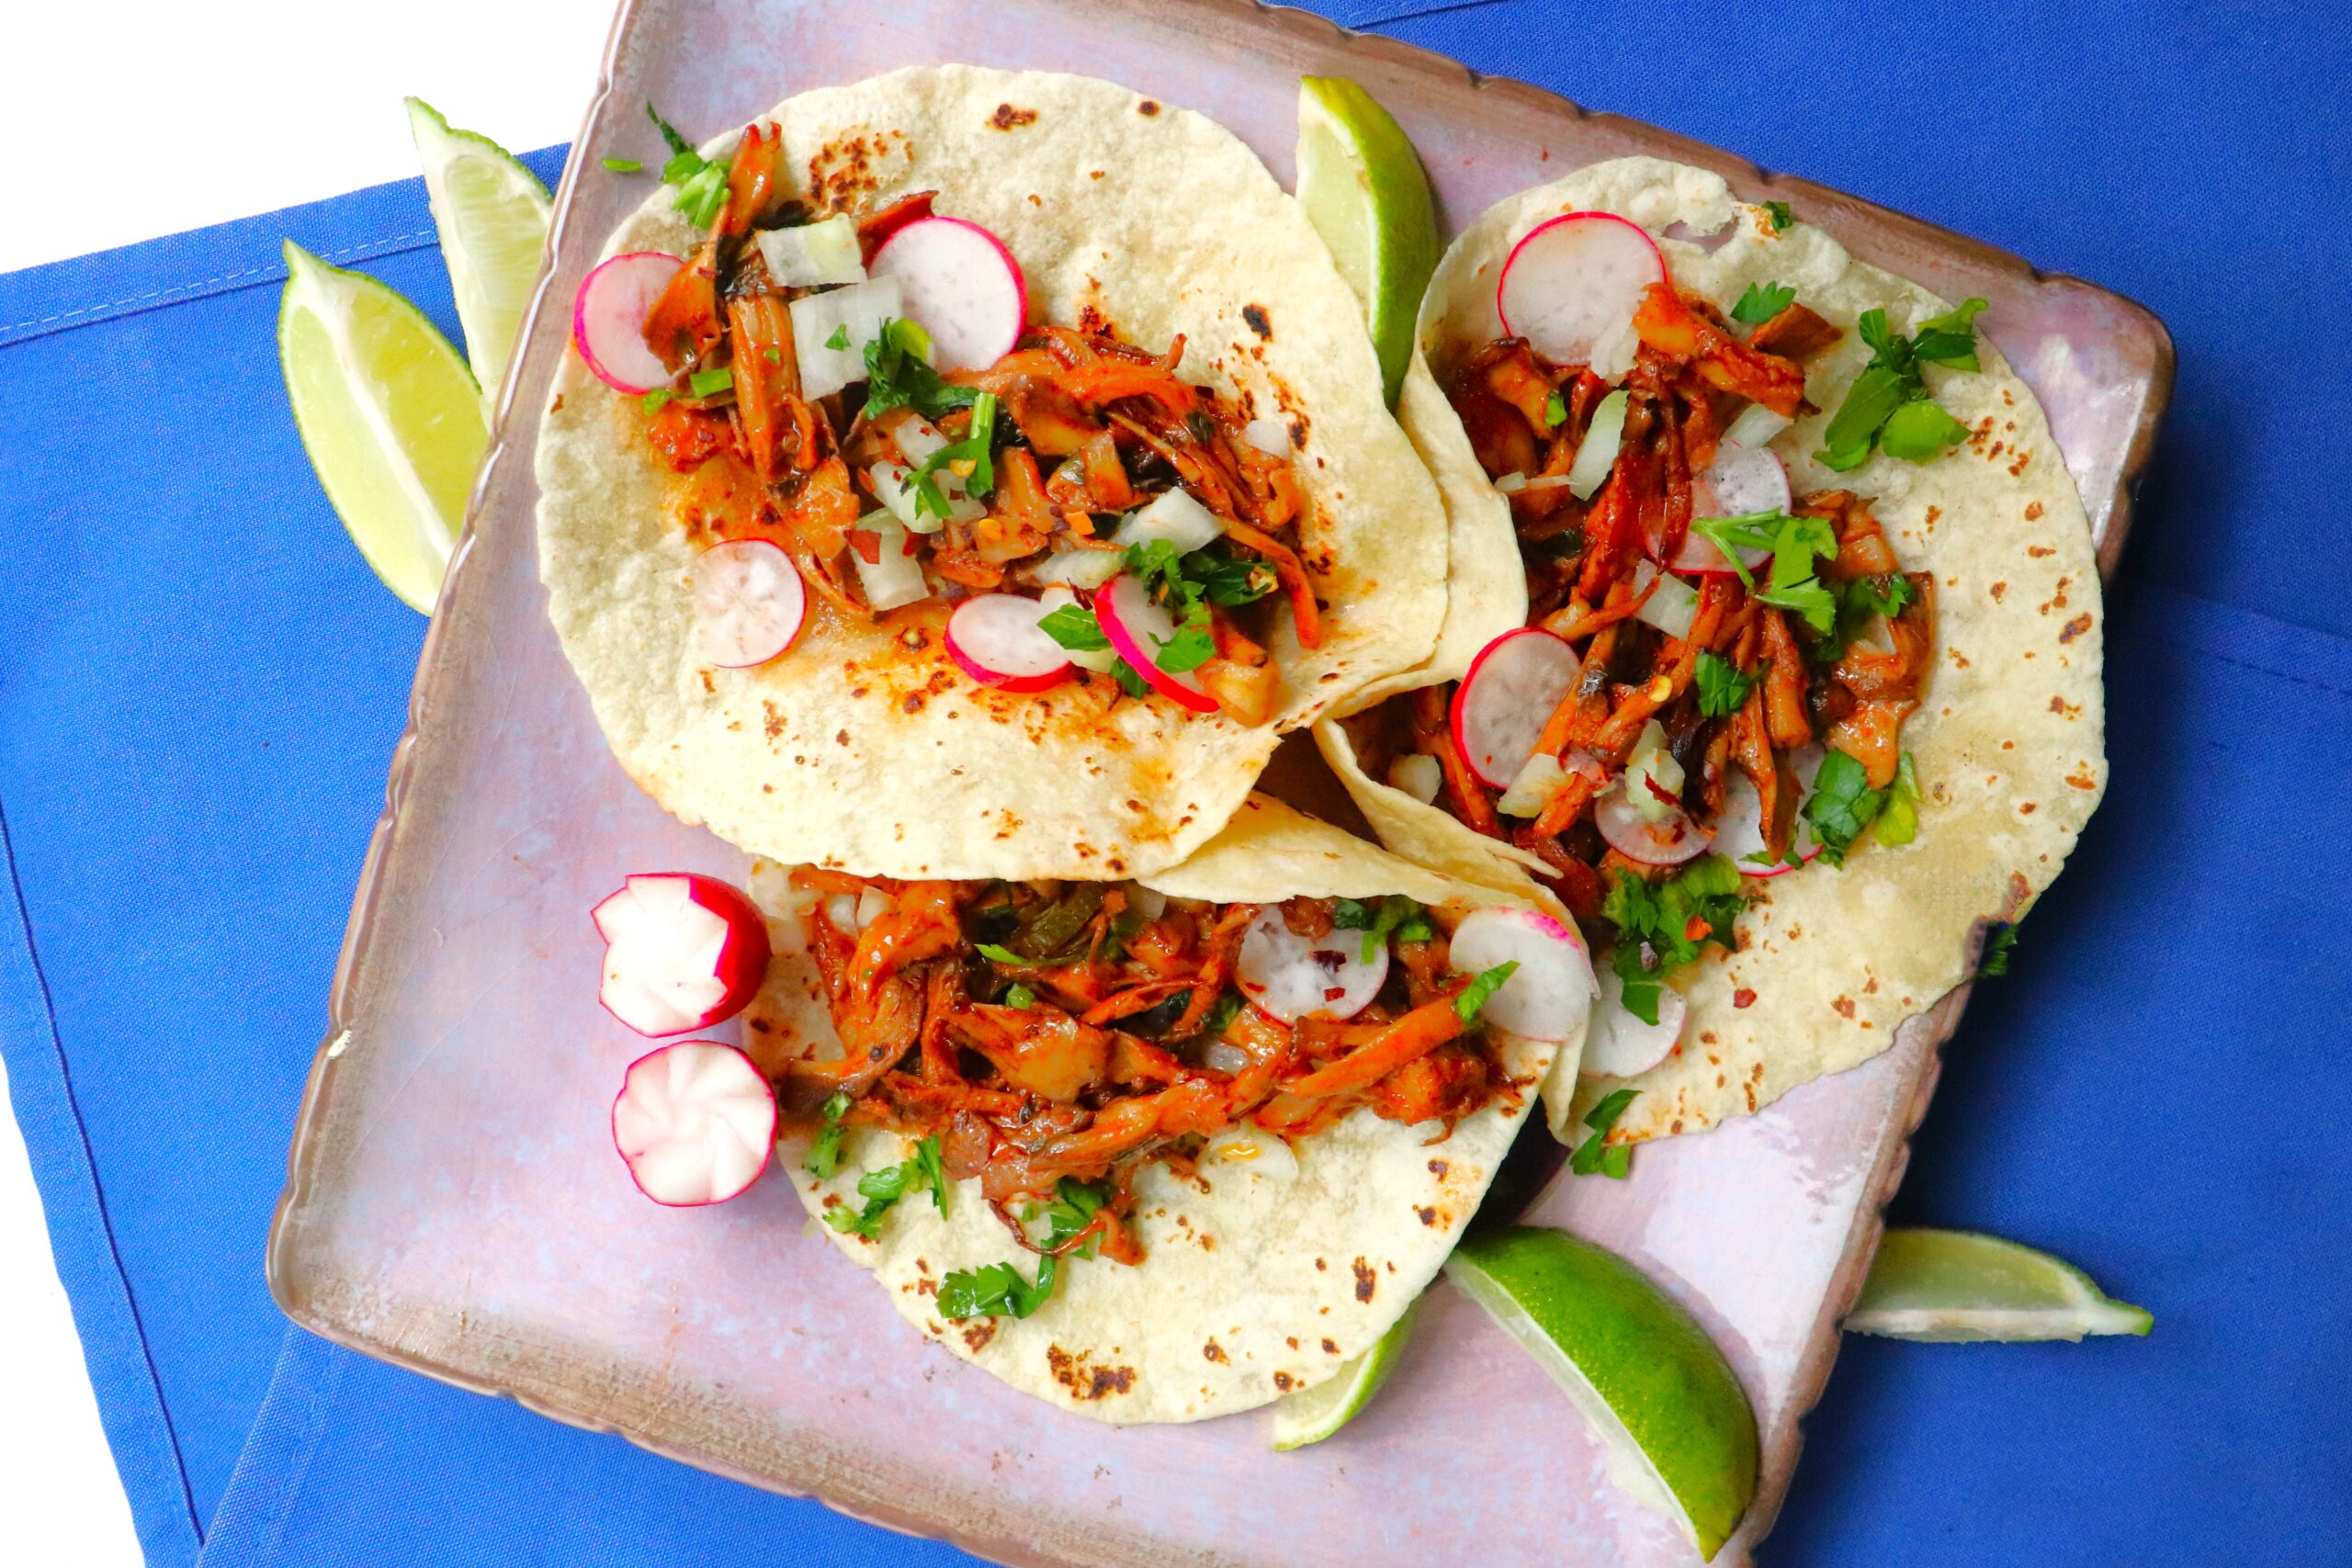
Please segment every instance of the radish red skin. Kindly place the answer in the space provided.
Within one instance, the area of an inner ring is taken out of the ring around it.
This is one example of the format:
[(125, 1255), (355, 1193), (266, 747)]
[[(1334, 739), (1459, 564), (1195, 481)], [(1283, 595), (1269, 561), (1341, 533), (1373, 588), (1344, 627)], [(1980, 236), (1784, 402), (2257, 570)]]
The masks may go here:
[(666, 1208), (695, 1208), (728, 1201), (752, 1189), (773, 1161), (772, 1149), (777, 1115), (771, 1086), (765, 1135), (759, 1141), (766, 1153), (747, 1181), (729, 1191), (689, 1201), (675, 1201), (659, 1196), (648, 1189), (639, 1174), (637, 1161), (624, 1146), (619, 1122), (622, 1107), (628, 1100), (636, 1073), (673, 1050), (684, 1047), (707, 1047), (728, 1052), (741, 1060), (746, 1071), (764, 1085), (767, 1080), (746, 1053), (734, 1046), (718, 1041), (679, 1041), (662, 1045), (631, 1062), (624, 1071), (621, 1089), (616, 1095), (608, 1118), (612, 1139), (634, 1186), (650, 1201)]
[[(650, 1034), (627, 1022), (599, 996), (599, 1005), (633, 1032), (652, 1039), (669, 1039), (721, 1022), (741, 1011), (757, 994), (764, 979), (773, 953), (764, 918), (746, 895), (722, 880), (695, 873), (669, 872), (628, 874), (620, 892), (640, 877), (683, 877), (688, 884), (688, 900), (718, 916), (729, 929), (714, 969), (724, 989), (721, 998), (709, 1010), (674, 1031)], [(605, 940), (591, 908), (592, 927)]]
[[(613, 256), (590, 271), (575, 296), (572, 326), (573, 342), (589, 371), (608, 386), (628, 395), (640, 395), (669, 381), (667, 372), (642, 342), (642, 320), (668, 281), (685, 264), (679, 258), (663, 253), (641, 252)], [(607, 300), (607, 291), (625, 291), (644, 308), (620, 311), (609, 321), (601, 310), (592, 314), (592, 302)], [(634, 366), (628, 362), (631, 347), (643, 357)], [(625, 330), (636, 335), (622, 340), (609, 334)]]
[[(1046, 690), (1070, 679), (1075, 667), (1066, 660), (1053, 670), (1023, 675), (999, 671), (981, 661), (959, 643), (956, 627), (956, 615), (951, 615), (944, 633), (944, 644), (953, 661), (977, 683), (1010, 694), (1024, 694)], [(978, 600), (967, 600), (957, 614)]]
[[(1496, 308), (1506, 335), (1526, 337), (1541, 355), (1579, 364), (1590, 354), (1590, 342), (1581, 344), (1581, 352), (1567, 352), (1578, 346), (1534, 343), (1538, 321), (1512, 322), (1507, 299), (1514, 269), (1524, 260), (1532, 265), (1543, 265), (1528, 254), (1530, 247), (1548, 236), (1556, 236), (1565, 225), (1601, 222), (1614, 225), (1640, 240), (1655, 265), (1656, 277), (1647, 281), (1665, 282), (1668, 276), (1666, 264), (1654, 241), (1639, 225), (1612, 213), (1586, 211), (1563, 214), (1534, 227), (1513, 246), (1497, 279)], [(1639, 301), (1637, 297), (1623, 301), (1624, 318), (1629, 320)], [(1613, 309), (1608, 314), (1612, 322), (1618, 314)]]
[[(903, 278), (922, 276), (918, 267), (901, 269), (892, 266), (894, 248), (901, 264), (911, 252), (910, 248), (936, 243), (933, 237), (949, 229), (961, 231), (984, 242), (1000, 261), (1012, 287), (1010, 318), (979, 324), (962, 321), (954, 323), (921, 321), (944, 351), (950, 342), (978, 333), (978, 345), (969, 355), (944, 355), (941, 369), (984, 369), (1014, 349), (1025, 326), (1028, 305), (1025, 277), (1017, 261), (998, 236), (982, 226), (959, 218), (933, 214), (913, 219), (895, 228), (876, 250), (869, 270), (875, 276), (896, 271)], [(946, 360), (966, 358), (975, 363), (953, 365)], [(908, 313), (916, 314), (911, 301)]]
[(1119, 606), (1122, 600), (1138, 598), (1148, 606), (1148, 590), (1124, 572), (1097, 590), (1091, 600), (1101, 627), (1120, 656), (1156, 691), (1193, 713), (1208, 714), (1217, 711), (1216, 700), (1201, 688), (1160, 669), (1135, 632), (1121, 617)]
[[(1473, 773), (1491, 787), (1508, 788), (1512, 781), (1510, 777), (1494, 778), (1479, 763), (1480, 753), (1474, 747), (1465, 725), (1465, 715), (1471, 694), (1482, 670), (1491, 657), (1517, 639), (1530, 637), (1549, 638), (1565, 649), (1570, 646), (1541, 627), (1521, 627), (1499, 635), (1480, 650), (1456, 687), (1449, 713), (1449, 725), (1458, 750)], [(1525, 760), (1512, 767), (1513, 775)], [(1549, 718), (1548, 707), (1542, 717)]]

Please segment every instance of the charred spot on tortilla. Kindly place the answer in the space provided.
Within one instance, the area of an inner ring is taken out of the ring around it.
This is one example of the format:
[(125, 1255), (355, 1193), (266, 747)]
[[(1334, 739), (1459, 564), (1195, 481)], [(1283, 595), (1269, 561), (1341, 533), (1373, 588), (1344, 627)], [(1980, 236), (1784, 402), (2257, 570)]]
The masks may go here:
[(1252, 303), (1242, 306), (1241, 314), (1244, 321), (1261, 340), (1270, 340), (1273, 334), (1267, 310), (1263, 306)]
[(1136, 113), (1146, 117), (1155, 117), (1160, 112), (1160, 105), (1154, 100), (1146, 98), (1140, 101), (1136, 106)]
[(1369, 1303), (1373, 1300), (1376, 1286), (1376, 1274), (1363, 1257), (1357, 1257), (1351, 1266), (1354, 1278), (1354, 1298), (1361, 1303)]
[(988, 123), (990, 128), (1000, 131), (1005, 131), (1033, 124), (1038, 117), (1035, 109), (1017, 108), (1011, 104), (1001, 102), (989, 118)]
[(1135, 1385), (1136, 1372), (1132, 1367), (1091, 1365), (1082, 1355), (1074, 1356), (1056, 1344), (1046, 1348), (1046, 1359), (1056, 1382), (1061, 1384), (1074, 1398), (1083, 1401), (1100, 1401), (1110, 1395), (1127, 1393)]

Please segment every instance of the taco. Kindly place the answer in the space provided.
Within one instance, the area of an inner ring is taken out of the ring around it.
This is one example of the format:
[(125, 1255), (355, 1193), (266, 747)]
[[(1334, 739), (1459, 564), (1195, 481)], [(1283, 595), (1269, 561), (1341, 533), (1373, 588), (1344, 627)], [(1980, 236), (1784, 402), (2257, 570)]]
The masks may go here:
[(1975, 327), (1982, 299), (1957, 305), (1858, 260), (1780, 203), (1742, 204), (1715, 174), (1645, 158), (1600, 164), (1494, 207), (1451, 245), (1424, 299), (1418, 354), (1442, 392), (1402, 411), (1448, 502), (1453, 594), (1438, 648), (1418, 671), (1376, 683), (1316, 732), (1322, 751), (1385, 843), (1454, 875), (1540, 897), (1574, 915), (1607, 958), (1580, 1081), (1555, 1070), (1545, 1095), (1555, 1133), (1608, 1101), (1620, 1142), (1699, 1130), (1867, 1058), (1971, 972), (1979, 922), (2014, 921), (2057, 874), (2105, 787), (2099, 585), (2084, 511), (2035, 398)]
[(621, 764), (668, 809), (760, 854), (899, 876), (1128, 876), (1175, 864), (1219, 829), (1277, 743), (1364, 683), (1425, 659), (1444, 608), (1445, 519), (1431, 481), (1382, 400), (1381, 374), (1354, 299), (1303, 213), (1243, 144), (1208, 119), (1088, 77), (944, 65), (806, 93), (700, 152), (678, 141), (667, 186), (622, 224), (584, 286), (537, 454), (542, 571), (560, 637)]
[(752, 889), (769, 916), (775, 961), (746, 1020), (747, 1049), (778, 1084), (785, 1119), (777, 1150), (807, 1207), (924, 1335), (1025, 1392), (1109, 1423), (1182, 1421), (1241, 1411), (1320, 1382), (1375, 1343), (1430, 1280), (1476, 1209), (1553, 1059), (1577, 1053), (1594, 982), (1583, 946), (1570, 929), (1503, 893), (1427, 871), (1261, 795), (1251, 797), (1220, 837), (1179, 868), (1122, 884), (892, 880), (756, 862)]

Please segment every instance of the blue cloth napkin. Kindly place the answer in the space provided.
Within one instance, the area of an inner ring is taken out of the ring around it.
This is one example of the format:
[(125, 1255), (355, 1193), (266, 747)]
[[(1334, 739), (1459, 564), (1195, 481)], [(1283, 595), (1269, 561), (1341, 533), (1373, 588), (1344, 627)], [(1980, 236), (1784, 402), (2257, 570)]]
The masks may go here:
[[(2030, 26), (1949, 0), (1905, 5), (1383, 6), (1327, 10), (1869, 196), (2135, 294), (2167, 319), (2183, 355), (2178, 397), (2107, 627), (2114, 784), (2073, 866), (2025, 927), (2012, 976), (1979, 989), (1894, 1217), (1990, 1229), (2058, 1250), (2158, 1316), (2151, 1340), (2045, 1347), (1848, 1345), (1767, 1561), (1849, 1563), (2335, 1562), (2352, 1482), (2339, 1457), (2352, 1414), (2352, 1071), (2333, 900), (2352, 886), (2342, 782), (2352, 747), (2352, 535), (2325, 480), (2352, 408), (2352, 342), (2327, 314), (2352, 275), (2352, 142), (2339, 136), (2352, 37), (2321, 11), (2240, 6), (2225, 17), (2117, 5), (2036, 8)], [(262, 1285), (261, 1253), (296, 1106), (424, 627), (368, 575), (315, 486), (287, 413), (271, 344), (281, 234), (381, 276), (455, 330), (423, 195), (413, 182), (0, 279), (0, 1046), (111, 1442), (152, 1562), (245, 1564), (957, 1561), (961, 1554), (864, 1528), (387, 1368), (286, 1330)]]

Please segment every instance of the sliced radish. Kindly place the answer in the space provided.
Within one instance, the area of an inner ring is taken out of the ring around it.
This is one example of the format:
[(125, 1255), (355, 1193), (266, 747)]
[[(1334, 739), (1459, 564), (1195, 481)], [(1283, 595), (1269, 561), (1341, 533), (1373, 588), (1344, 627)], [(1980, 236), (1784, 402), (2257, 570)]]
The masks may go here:
[(763, 983), (771, 953), (765, 920), (744, 895), (724, 882), (696, 873), (631, 874), (622, 888), (597, 904), (591, 916), (607, 943), (598, 999), (616, 1019), (640, 1034), (659, 1039), (720, 1022), (746, 1007)]
[(1634, 807), (1623, 784), (1601, 794), (1595, 801), (1594, 817), (1597, 827), (1609, 843), (1632, 859), (1652, 865), (1676, 865), (1706, 852), (1713, 839), (1710, 831), (1679, 808), (1669, 809), (1655, 821)]
[(1478, 653), (1454, 694), (1450, 716), (1453, 737), (1469, 766), (1481, 781), (1496, 788), (1508, 788), (1526, 763), (1552, 714), (1575, 687), (1582, 672), (1578, 657), (1567, 642), (1539, 628), (1522, 627), (1501, 634)]
[(1480, 1018), (1501, 1029), (1528, 1039), (1555, 1042), (1568, 1040), (1588, 1017), (1595, 993), (1594, 975), (1586, 948), (1574, 929), (1533, 909), (1489, 906), (1466, 916), (1454, 930), (1449, 947), (1449, 964), (1459, 973), (1475, 976), (1509, 961), (1520, 965), (1486, 1003)]
[(671, 383), (671, 372), (645, 342), (646, 317), (684, 263), (667, 253), (626, 253), (605, 261), (587, 275), (575, 296), (572, 339), (588, 368), (603, 382), (621, 392), (639, 395)]
[(1664, 1061), (1676, 1046), (1687, 1014), (1687, 1003), (1679, 992), (1662, 986), (1658, 993), (1657, 1024), (1647, 1024), (1623, 1007), (1623, 983), (1611, 966), (1600, 970), (1600, 996), (1579, 1065), (1579, 1076), (1634, 1077)]
[(1023, 274), (1007, 248), (989, 231), (960, 219), (933, 216), (911, 221), (890, 235), (876, 254), (868, 270), (874, 277), (892, 276), (899, 280), (905, 313), (928, 332), (934, 344), (934, 364), (940, 370), (985, 369), (1015, 347), (1025, 321), (1027, 300)]
[(1629, 324), (1647, 288), (1666, 280), (1667, 267), (1655, 243), (1639, 226), (1610, 213), (1577, 212), (1553, 219), (1527, 233), (1511, 251), (1498, 280), (1497, 304), (1506, 334), (1525, 338), (1538, 354), (1559, 364), (1588, 365), (1604, 338), (1620, 335)]
[(740, 1049), (714, 1042), (694, 1041), (662, 1046), (629, 1065), (611, 1114), (613, 1139), (639, 1190), (657, 1203), (679, 1208), (722, 1202), (748, 1190), (763, 1171), (772, 1152), (777, 1111), (769, 1081)]
[(778, 657), (791, 646), (806, 617), (806, 589), (797, 569), (782, 547), (762, 538), (723, 542), (697, 555), (690, 570), (695, 652), (705, 660), (723, 668), (748, 668)]
[[(1763, 855), (1767, 843), (1762, 830), (1760, 796), (1744, 772), (1735, 770), (1725, 784), (1725, 804), (1715, 829), (1714, 851), (1732, 859), (1743, 875), (1763, 879), (1777, 877), (1794, 868), (1782, 860), (1765, 864), (1749, 857)], [(1792, 840), (1803, 861), (1809, 862), (1820, 854), (1821, 847), (1813, 836), (1810, 823), (1799, 817)], [(1818, 773), (1818, 748), (1806, 748), (1815, 754), (1811, 771)]]
[(1309, 939), (1289, 930), (1278, 906), (1268, 906), (1246, 932), (1235, 962), (1236, 979), (1244, 996), (1266, 1012), (1287, 1023), (1313, 1014), (1345, 1020), (1363, 1010), (1377, 995), (1391, 967), (1387, 943), (1377, 944), (1369, 962), (1363, 959), (1363, 931), (1334, 929), (1319, 939)]
[(1112, 536), (1112, 543), (1124, 548), (1165, 540), (1182, 556), (1202, 548), (1222, 536), (1224, 526), (1216, 516), (1187, 491), (1178, 487), (1163, 492), (1125, 516)]
[[(1792, 498), (1786, 469), (1779, 457), (1767, 449), (1720, 444), (1713, 465), (1693, 479), (1692, 518), (1697, 519), (1736, 517), (1760, 512), (1785, 512)], [(1690, 530), (1669, 565), (1673, 570), (1703, 573), (1729, 573), (1734, 568), (1713, 540)], [(1741, 562), (1752, 572), (1770, 558), (1770, 548), (1753, 547), (1741, 550)]]
[(1161, 669), (1156, 661), (1159, 650), (1175, 638), (1178, 627), (1163, 608), (1152, 601), (1146, 587), (1133, 576), (1122, 573), (1093, 593), (1091, 603), (1102, 628), (1121, 658), (1156, 691), (1191, 711), (1204, 714), (1216, 712), (1217, 703), (1202, 688), (1193, 671), (1173, 672)]
[(1037, 625), (1051, 607), (1039, 601), (1011, 593), (989, 593), (965, 600), (950, 616), (945, 630), (945, 646), (953, 660), (976, 682), (1005, 692), (1023, 693), (1043, 690), (1069, 677), (1071, 666), (1068, 652)]

